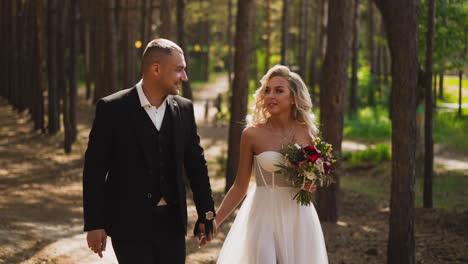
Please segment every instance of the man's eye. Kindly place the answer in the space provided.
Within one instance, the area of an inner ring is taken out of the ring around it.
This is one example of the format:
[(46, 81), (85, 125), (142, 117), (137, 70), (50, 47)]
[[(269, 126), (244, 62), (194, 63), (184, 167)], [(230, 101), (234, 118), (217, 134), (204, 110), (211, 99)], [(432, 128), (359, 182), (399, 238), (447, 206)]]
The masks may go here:
[(283, 93), (283, 90), (279, 89), (275, 91), (277, 92), (275, 93)]

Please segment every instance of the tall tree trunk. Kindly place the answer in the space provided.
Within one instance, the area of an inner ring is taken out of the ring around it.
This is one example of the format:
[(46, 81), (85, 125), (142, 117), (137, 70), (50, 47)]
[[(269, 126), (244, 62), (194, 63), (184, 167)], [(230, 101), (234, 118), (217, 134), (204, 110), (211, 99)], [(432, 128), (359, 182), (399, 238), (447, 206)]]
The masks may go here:
[(33, 111), (34, 130), (41, 130), (42, 133), (45, 133), (44, 115), (44, 103), (43, 90), (42, 71), (41, 67), (43, 59), (41, 50), (42, 40), (40, 36), (41, 34), (41, 26), (43, 26), (43, 14), (42, 16), (43, 9), (40, 2), (36, 1), (32, 1), (32, 8), (34, 15), (34, 20), (32, 24), (33, 28), (33, 49), (32, 47), (33, 55), (32, 57), (35, 62), (33, 65), (35, 65), (32, 70), (34, 91), (32, 100), (33, 100)]
[(424, 138), (425, 140), (425, 155), (424, 178), (424, 184), (423, 201), (424, 208), (433, 208), (433, 174), (434, 154), (433, 147), (434, 149), (432, 129), (433, 131), (433, 106), (432, 102), (433, 98), (432, 86), (433, 66), (433, 49), (435, 14), (435, 0), (428, 0), (428, 14), (426, 42), (426, 63), (425, 68), (426, 72), (425, 81), (425, 134)]
[(64, 129), (64, 149), (65, 153), (71, 153), (72, 137), (72, 132), (70, 118), (70, 88), (66, 80), (70, 78), (69, 73), (70, 65), (65, 62), (71, 58), (66, 57), (68, 44), (66, 40), (69, 40), (71, 30), (65, 30), (65, 25), (69, 24), (69, 15), (70, 0), (60, 0), (58, 6), (58, 23), (59, 31), (58, 29), (57, 52), (63, 56), (57, 56), (58, 82), (60, 93), (60, 97), (62, 101), (63, 125)]
[(136, 30), (134, 30), (137, 26), (138, 17), (139, 15), (137, 11), (137, 4), (133, 1), (129, 0), (127, 3), (129, 8), (128, 28), (129, 26), (129, 41), (130, 39), (129, 46), (130, 46), (129, 50), (129, 62), (128, 60), (129, 66), (129, 81), (130, 85), (134, 85), (141, 77), (141, 65), (138, 59), (142, 53), (141, 49), (136, 49), (134, 45), (134, 41), (138, 39), (138, 35)]
[[(12, 67), (11, 62), (13, 61), (12, 56), (12, 52), (10, 52), (12, 48), (11, 41), (7, 41), (3, 43), (5, 48), (0, 50), (1, 57), (0, 60), (4, 63), (2, 68), (0, 72), (2, 79), (0, 80), (4, 85), (0, 86), (0, 95), (10, 100), (10, 95), (11, 73)], [(12, 0), (6, 1), (0, 1), (0, 12), (2, 12), (1, 17), (1, 24), (0, 26), (2, 30), (1, 35), (6, 39), (11, 39), (12, 21), (13, 13), (11, 9)]]
[(171, 39), (171, 29), (172, 25), (171, 20), (171, 15), (172, 7), (171, 0), (161, 0), (161, 13), (160, 11), (162, 24), (161, 27), (161, 36), (162, 38)]
[(303, 78), (301, 79), (306, 80), (307, 56), (307, 49), (308, 45), (307, 38), (307, 31), (308, 20), (307, 22), (308, 14), (308, 9), (307, 0), (301, 0), (300, 3), (300, 26), (299, 49), (299, 55), (298, 59), (299, 65), (299, 75)]
[(375, 17), (374, 13), (373, 0), (369, 0), (368, 11), (369, 12), (368, 19), (368, 48), (369, 52), (370, 74), (370, 84), (368, 88), (368, 105), (373, 106), (375, 105), (375, 93), (374, 88), (376, 68), (375, 57), (375, 46), (374, 42), (375, 30)]
[(148, 42), (149, 40), (145, 37), (147, 36), (146, 33), (148, 17), (148, 4), (150, 0), (142, 0), (137, 2), (141, 3), (140, 4), (140, 13), (141, 11), (140, 18), (140, 39), (142, 42), (144, 47)]
[(289, 48), (289, 4), (290, 0), (283, 0), (282, 22), (281, 35), (281, 64), (286, 66), (288, 62), (287, 57), (287, 52)]
[[(250, 52), (251, 55), (250, 60), (251, 58), (250, 67), (251, 73), (249, 77), (249, 79), (254, 80), (252, 81), (257, 82), (259, 80), (258, 73), (258, 69), (257, 42), (257, 34), (254, 29), (253, 31), (252, 29), (250, 36), (249, 44), (250, 43), (251, 43), (250, 47), (251, 51)], [(252, 17), (251, 23), (252, 25), (252, 28), (256, 28), (258, 26), (257, 23), (256, 6), (254, 1), (251, 18)]]
[[(147, 9), (148, 14), (147, 15), (147, 19), (145, 31), (145, 37), (147, 41), (148, 42), (155, 38), (153, 32), (152, 28), (153, 22), (153, 11), (154, 9), (153, 4), (154, 0), (149, 0), (148, 3)], [(170, 17), (169, 19), (169, 25), (165, 25), (165, 27), (168, 27), (168, 38), (171, 39), (172, 29), (172, 21)], [(168, 5), (167, 9), (169, 10), (168, 14), (165, 14), (171, 17), (172, 17), (172, 6), (171, 1), (173, 0), (164, 0), (169, 2), (166, 4)]]
[(131, 75), (131, 68), (136, 66), (130, 64), (130, 59), (131, 53), (134, 49), (133, 45), (131, 45), (130, 41), (129, 32), (131, 29), (130, 25), (129, 12), (130, 7), (129, 4), (129, 0), (125, 0), (125, 3), (122, 8), (123, 8), (121, 18), (121, 36), (120, 45), (123, 57), (122, 58), (122, 68), (123, 88), (127, 88), (132, 86)]
[(322, 4), (325, 0), (320, 1), (316, 2), (316, 9), (315, 7), (316, 14), (314, 20), (314, 28), (315, 30), (313, 51), (311, 55), (309, 70), (309, 78), (310, 92), (312, 103), (315, 105), (318, 100), (316, 93), (317, 73), (317, 62), (321, 48), (321, 42), (323, 29), (322, 26), (321, 11), (323, 4)]
[(60, 127), (60, 121), (59, 117), (60, 113), (59, 104), (59, 99), (57, 77), (58, 72), (57, 67), (57, 28), (58, 24), (57, 15), (57, 0), (48, 0), (48, 19), (47, 23), (48, 31), (47, 35), (48, 45), (48, 58), (47, 62), (48, 70), (48, 130), (49, 134), (55, 134), (59, 131)]
[(118, 60), (117, 45), (117, 36), (115, 14), (115, 0), (106, 0), (105, 3), (106, 16), (105, 27), (105, 35), (107, 40), (106, 45), (105, 44), (107, 53), (105, 66), (108, 77), (106, 95), (111, 94), (121, 89), (122, 88), (117, 86), (118, 80), (118, 73), (117, 64)]
[(228, 0), (228, 11), (227, 40), (227, 44), (228, 48), (227, 53), (227, 65), (228, 77), (229, 89), (231, 92), (232, 88), (232, 81), (233, 61), (233, 57), (232, 52), (233, 48), (232, 31), (232, 23), (233, 17), (232, 12), (233, 8), (232, 7), (233, 3), (231, 2), (234, 0)]
[[(270, 67), (271, 47), (271, 42), (270, 44), (271, 38), (272, 25), (271, 18), (271, 0), (266, 0), (266, 15), (265, 36), (265, 57), (264, 68), (264, 72), (268, 71)], [(230, 2), (233, 0), (229, 0)]]
[(459, 101), (458, 116), (462, 116), (462, 86), (463, 74), (463, 70), (460, 69), (459, 72)]
[(78, 14), (81, 13), (78, 9), (78, 0), (71, 0), (70, 26), (70, 40), (69, 75), (69, 95), (70, 105), (69, 109), (70, 115), (71, 142), (72, 143), (76, 142), (77, 134), (77, 102), (78, 98), (77, 93), (77, 78), (78, 80), (77, 71), (77, 67), (78, 45), (77, 47), (78, 39), (77, 34)]
[(226, 181), (225, 191), (227, 192), (232, 185), (236, 176), (237, 168), (239, 163), (240, 147), (240, 139), (243, 128), (242, 122), (243, 123), (247, 113), (249, 70), (249, 36), (252, 30), (251, 18), (254, 0), (238, 0), (236, 25), (235, 46), (236, 47), (235, 54), (234, 70), (235, 74), (233, 82), (233, 86), (231, 100), (231, 114), (228, 145), (228, 155)]
[[(352, 35), (353, 0), (330, 0), (329, 3), (327, 42), (327, 48), (324, 63), (322, 69), (322, 73), (320, 95), (320, 119), (322, 123), (322, 133), (325, 141), (333, 145), (335, 155), (340, 156), (343, 131), (343, 125), (345, 101), (345, 92), (348, 86), (348, 68)], [(340, 183), (339, 173), (335, 172), (334, 176), (337, 182), (329, 187), (321, 188), (317, 191), (317, 198), (318, 212), (320, 219), (324, 221), (335, 222), (338, 220), (338, 195)]]
[[(185, 28), (186, 8), (186, 0), (177, 0), (177, 26), (178, 42), (179, 46), (183, 49), (185, 56), (186, 64), (188, 67), (189, 63), (189, 58), (187, 48)], [(183, 96), (191, 100), (193, 100), (193, 96), (192, 91), (190, 84), (190, 82), (184, 82), (182, 88), (183, 92)]]
[(359, 67), (359, 24), (360, 19), (359, 6), (359, 0), (355, 0), (353, 11), (353, 36), (352, 49), (351, 68), (352, 66), (351, 75), (351, 82), (349, 100), (349, 108), (351, 116), (356, 116), (358, 107), (358, 77), (357, 75)]
[[(383, 75), (384, 73), (383, 79), (383, 83), (385, 86), (388, 86), (389, 82), (389, 55), (388, 48), (385, 44), (384, 46), (383, 55)], [(389, 87), (385, 87), (387, 88)]]
[(392, 63), (392, 89), (391, 93), (393, 106), (391, 107), (392, 117), (392, 173), (390, 212), (389, 239), (387, 254), (387, 264), (415, 264), (414, 215), (415, 151), (415, 116), (419, 67), (418, 62), (418, 20), (419, 0), (395, 0), (391, 1), (375, 0), (382, 14), (390, 47)]
[(90, 52), (91, 46), (91, 37), (90, 22), (89, 15), (87, 15), (82, 18), (83, 35), (84, 39), (83, 38), (84, 44), (83, 43), (84, 49), (83, 53), (84, 59), (84, 69), (85, 73), (86, 91), (86, 98), (88, 101), (91, 97), (91, 87), (93, 80), (92, 81), (91, 70), (91, 50)]

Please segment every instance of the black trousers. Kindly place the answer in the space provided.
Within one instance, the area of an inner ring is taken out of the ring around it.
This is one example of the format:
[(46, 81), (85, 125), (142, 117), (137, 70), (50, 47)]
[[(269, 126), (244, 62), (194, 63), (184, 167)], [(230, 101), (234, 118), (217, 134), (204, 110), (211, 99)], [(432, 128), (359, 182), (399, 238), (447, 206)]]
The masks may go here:
[(112, 238), (112, 243), (114, 251), (118, 260), (119, 264), (165, 264), (169, 263), (174, 264), (184, 264), (186, 251), (185, 246), (185, 235), (182, 229), (177, 215), (176, 208), (172, 208), (168, 206), (162, 206), (154, 208), (153, 217), (154, 229), (150, 231), (152, 234), (152, 240), (139, 242), (121, 240)]

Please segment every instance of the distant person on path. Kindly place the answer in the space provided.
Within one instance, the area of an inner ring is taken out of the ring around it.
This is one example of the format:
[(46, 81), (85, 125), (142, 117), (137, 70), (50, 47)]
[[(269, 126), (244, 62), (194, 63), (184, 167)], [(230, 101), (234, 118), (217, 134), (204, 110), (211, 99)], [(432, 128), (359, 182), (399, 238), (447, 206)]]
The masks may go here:
[(211, 239), (213, 230), (214, 204), (208, 176), (206, 163), (195, 123), (193, 106), (190, 101), (177, 95), (183, 82), (188, 81), (185, 69), (186, 65), (182, 49), (177, 44), (165, 39), (155, 39), (148, 44), (143, 54), (142, 61), (143, 76), (141, 81), (132, 88), (120, 91), (101, 99), (97, 102), (95, 119), (90, 133), (83, 174), (84, 229), (87, 233), (87, 242), (91, 250), (100, 256), (105, 249), (107, 236), (111, 237), (114, 250), (119, 263), (143, 264), (166, 263), (185, 264), (185, 237), (187, 230), (187, 216), (186, 193), (183, 177), (184, 167), (189, 178), (198, 215), (198, 220), (194, 231), (202, 245)]

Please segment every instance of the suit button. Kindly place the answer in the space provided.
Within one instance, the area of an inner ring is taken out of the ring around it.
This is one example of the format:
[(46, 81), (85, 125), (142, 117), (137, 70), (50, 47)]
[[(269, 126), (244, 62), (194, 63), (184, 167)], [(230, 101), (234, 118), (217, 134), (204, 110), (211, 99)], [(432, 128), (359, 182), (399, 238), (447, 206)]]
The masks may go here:
[(152, 198), (152, 194), (151, 193), (147, 193), (147, 198), (150, 199)]

